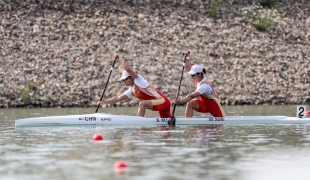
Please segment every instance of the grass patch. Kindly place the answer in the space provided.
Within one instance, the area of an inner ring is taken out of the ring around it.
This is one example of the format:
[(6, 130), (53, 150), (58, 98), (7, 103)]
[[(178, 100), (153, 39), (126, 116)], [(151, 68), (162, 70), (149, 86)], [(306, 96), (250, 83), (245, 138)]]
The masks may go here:
[(277, 22), (279, 18), (279, 16), (276, 10), (274, 9), (267, 9), (262, 6), (263, 5), (258, 4), (250, 7), (244, 8), (243, 9), (243, 13), (249, 23), (253, 25), (256, 29), (260, 31), (264, 31), (266, 30)]
[(219, 3), (218, 4), (217, 0), (211, 0), (210, 4), (208, 8), (208, 16), (214, 18), (218, 17), (217, 16)]
[(273, 0), (261, 0), (258, 2), (261, 6), (271, 8), (275, 5), (275, 1)]
[(21, 92), (21, 99), (24, 103), (28, 103), (30, 98), (30, 97), (29, 93), (33, 90), (35, 86), (34, 87), (34, 83), (28, 82), (30, 83), (26, 83), (24, 88)]

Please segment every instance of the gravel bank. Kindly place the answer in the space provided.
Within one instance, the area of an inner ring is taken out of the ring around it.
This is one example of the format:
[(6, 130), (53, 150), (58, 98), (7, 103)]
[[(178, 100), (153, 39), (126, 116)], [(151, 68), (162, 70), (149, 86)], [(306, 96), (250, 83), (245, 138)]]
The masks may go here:
[[(310, 104), (310, 4), (307, 0), (287, 1), (277, 1), (275, 6), (281, 18), (273, 27), (264, 32), (259, 32), (247, 22), (242, 13), (241, 9), (252, 5), (246, 0), (229, 0), (219, 3), (219, 10), (217, 19), (208, 17), (208, 11), (209, 1), (171, 0), (163, 0), (151, 1), (146, 0), (124, 1), (77, 0), (73, 1), (34, 0), (12, 0), (8, 2), (0, 0), (0, 104), (0, 108), (17, 107), (83, 107), (96, 106), (96, 102), (100, 97), (111, 67), (113, 54), (118, 53), (121, 58), (145, 77), (156, 87), (166, 94), (170, 99), (174, 99), (177, 90), (183, 58), (181, 53), (187, 50), (191, 51), (191, 60), (193, 64), (200, 64), (206, 68), (208, 77), (219, 96), (223, 105), (250, 104)], [(122, 70), (116, 63), (111, 79), (104, 97), (108, 98), (122, 93), (128, 88), (118, 81)], [(181, 97), (194, 90), (191, 77), (185, 74), (182, 84)], [(119, 103), (114, 106), (135, 106), (140, 101), (134, 99)]]

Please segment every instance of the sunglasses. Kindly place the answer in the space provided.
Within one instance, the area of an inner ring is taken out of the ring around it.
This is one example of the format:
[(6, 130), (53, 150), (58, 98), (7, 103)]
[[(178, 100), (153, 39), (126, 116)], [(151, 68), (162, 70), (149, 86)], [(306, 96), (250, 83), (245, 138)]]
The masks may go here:
[(125, 82), (129, 79), (131, 78), (129, 77), (126, 78), (122, 81)]
[(197, 75), (198, 74), (192, 74), (194, 75), (190, 75), (193, 77)]

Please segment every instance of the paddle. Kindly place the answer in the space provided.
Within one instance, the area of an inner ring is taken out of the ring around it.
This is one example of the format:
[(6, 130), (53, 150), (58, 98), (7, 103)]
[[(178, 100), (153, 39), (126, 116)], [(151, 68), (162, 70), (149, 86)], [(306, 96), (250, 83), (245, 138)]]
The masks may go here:
[[(114, 65), (116, 61), (116, 60), (115, 58), (112, 64), (108, 78), (106, 83), (105, 84), (104, 89), (101, 96), (100, 100), (101, 102), (104, 95), (106, 89), (111, 75), (113, 70)], [(95, 113), (97, 113), (98, 110), (100, 105), (98, 103), (97, 106)]]
[[(184, 70), (186, 59), (187, 55), (186, 57), (186, 54), (183, 53), (184, 57), (184, 61), (182, 67), (181, 77), (179, 83), (177, 93), (175, 100), (177, 100), (179, 96), (180, 89), (182, 81)], [(173, 105), (173, 109), (171, 119), (172, 120), (168, 121), (168, 125), (173, 126), (175, 126), (175, 123), (176, 119), (174, 115), (176, 107), (176, 106), (175, 102)], [(189, 54), (190, 54), (189, 50), (188, 53)]]

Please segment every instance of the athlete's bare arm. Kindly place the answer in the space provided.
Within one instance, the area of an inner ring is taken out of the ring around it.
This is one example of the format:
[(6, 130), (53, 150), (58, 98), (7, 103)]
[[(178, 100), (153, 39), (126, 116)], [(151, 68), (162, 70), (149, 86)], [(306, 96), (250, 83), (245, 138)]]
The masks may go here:
[(116, 59), (121, 65), (126, 72), (127, 70), (127, 72), (131, 77), (135, 79), (138, 78), (138, 74), (133, 70), (126, 64), (120, 59), (118, 54), (116, 54), (115, 56), (114, 54), (114, 59)]
[(196, 91), (192, 93), (183, 98), (184, 99), (179, 100), (175, 100), (174, 103), (177, 104), (182, 104), (186, 103), (195, 98), (201, 95), (199, 92)]
[(128, 96), (126, 94), (122, 94), (122, 95), (111, 98), (107, 100), (102, 101), (98, 101), (97, 105), (98, 103), (98, 105), (109, 104), (114, 104), (121, 101), (128, 99)]

